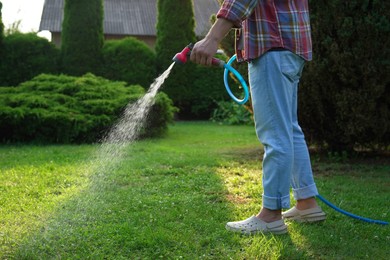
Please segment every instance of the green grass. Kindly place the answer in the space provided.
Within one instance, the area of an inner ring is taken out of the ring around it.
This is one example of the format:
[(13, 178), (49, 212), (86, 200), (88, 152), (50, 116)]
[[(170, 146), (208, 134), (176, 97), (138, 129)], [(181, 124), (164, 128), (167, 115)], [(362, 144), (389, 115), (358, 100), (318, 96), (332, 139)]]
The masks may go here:
[[(97, 175), (91, 164), (96, 156), (98, 145), (64, 146), (34, 146), (26, 145), (12, 146), (6, 145), (0, 146), (0, 259), (230, 259), (387, 259), (390, 240), (389, 226), (369, 224), (348, 218), (321, 204), (329, 216), (324, 223), (310, 225), (289, 223), (289, 234), (280, 236), (268, 235), (244, 236), (227, 232), (224, 227), (227, 221), (244, 219), (259, 211), (261, 203), (261, 149), (251, 126), (225, 126), (200, 122), (177, 123), (171, 128), (166, 138), (139, 142), (127, 147), (124, 159), (115, 169)], [(390, 163), (387, 159), (365, 161), (326, 160), (313, 155), (313, 166), (318, 187), (323, 196), (344, 209), (363, 216), (390, 221), (389, 183)]]

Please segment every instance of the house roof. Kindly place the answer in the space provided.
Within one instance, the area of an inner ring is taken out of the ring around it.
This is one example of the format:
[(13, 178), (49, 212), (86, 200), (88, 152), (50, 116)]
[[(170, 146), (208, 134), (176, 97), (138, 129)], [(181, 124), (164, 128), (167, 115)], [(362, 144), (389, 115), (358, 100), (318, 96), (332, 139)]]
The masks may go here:
[[(157, 5), (157, 0), (104, 0), (104, 34), (125, 35), (156, 36)], [(45, 0), (40, 24), (39, 31), (47, 30), (51, 32), (61, 32), (64, 4), (65, 0)], [(194, 0), (195, 24), (196, 22), (195, 33), (198, 36), (204, 36), (210, 27), (210, 16), (218, 11), (219, 7), (217, 0)]]

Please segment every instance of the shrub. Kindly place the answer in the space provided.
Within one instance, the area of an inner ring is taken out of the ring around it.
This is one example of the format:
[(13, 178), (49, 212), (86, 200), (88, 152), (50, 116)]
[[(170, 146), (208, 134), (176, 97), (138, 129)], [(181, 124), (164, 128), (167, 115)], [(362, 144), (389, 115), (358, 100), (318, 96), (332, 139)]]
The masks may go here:
[(302, 126), (307, 136), (311, 141), (321, 145), (324, 144), (332, 150), (338, 151), (353, 149), (356, 145), (367, 147), (387, 147), (390, 143), (390, 78), (389, 69), (390, 51), (387, 47), (390, 43), (389, 33), (390, 29), (389, 13), (390, 7), (390, 1), (362, 0), (345, 1), (339, 0), (330, 1), (311, 1), (311, 20), (313, 31), (314, 60), (307, 64), (301, 83), (300, 92), (300, 117)]
[(238, 104), (233, 101), (220, 101), (219, 103), (218, 101), (218, 106), (213, 112), (211, 119), (213, 122), (217, 122), (226, 124), (231, 125), (253, 125), (253, 121), (252, 114), (243, 106)]
[(131, 85), (138, 84), (142, 86), (147, 87), (151, 84), (156, 76), (156, 60), (155, 53), (144, 43), (132, 37), (128, 37), (121, 40), (114, 40), (106, 41), (102, 49), (103, 63), (100, 74), (104, 77), (113, 80), (125, 81)]
[(193, 86), (187, 101), (191, 102), (190, 110), (182, 113), (183, 116), (186, 115), (193, 118), (200, 119), (210, 119), (212, 112), (217, 106), (218, 101), (226, 100), (230, 99), (225, 89), (223, 81), (223, 69), (216, 67), (207, 67), (198, 65), (195, 69), (192, 76), (194, 77)]
[(101, 50), (104, 42), (103, 31), (103, 0), (65, 0), (64, 17), (62, 29), (62, 37), (61, 48), (63, 72), (72, 75), (79, 76), (89, 72), (95, 73), (97, 72), (102, 61), (101, 58)]
[(51, 43), (46, 39), (40, 37), (33, 33), (21, 34), (23, 33), (15, 33), (9, 35), (4, 38), (3, 45), (2, 55), (0, 63), (0, 86), (15, 86), (22, 82), (29, 80), (42, 73), (58, 73), (58, 66), (59, 50)]
[[(191, 101), (191, 109), (188, 113), (189, 115), (198, 119), (210, 119), (214, 110), (219, 106), (219, 102), (224, 101), (232, 101), (226, 90), (223, 77), (225, 72), (222, 68), (213, 66), (209, 67), (197, 65), (192, 74), (194, 78), (191, 94), (189, 97), (189, 101)], [(229, 83), (232, 91), (238, 98), (242, 94), (243, 90), (239, 87), (240, 85), (229, 76)], [(227, 62), (227, 57), (223, 55), (216, 55), (216, 58)]]
[(167, 122), (172, 122), (175, 112), (177, 112), (177, 108), (173, 106), (173, 101), (165, 93), (161, 92), (157, 95), (154, 105), (153, 105), (149, 114), (144, 129), (140, 134), (141, 138), (162, 136), (166, 131), (168, 126)]
[[(162, 73), (172, 63), (172, 59), (175, 54), (180, 51), (191, 42), (195, 42), (195, 26), (193, 4), (192, 0), (159, 0), (157, 3), (158, 10), (156, 51), (157, 59), (157, 72)], [(190, 110), (192, 102), (191, 100), (192, 94), (197, 89), (194, 89), (192, 73), (195, 69), (195, 65), (190, 62), (184, 66), (175, 66), (169, 77), (164, 84), (164, 91), (173, 99), (174, 103), (180, 109), (179, 116)]]
[[(58, 76), (42, 74), (29, 81), (22, 84), (15, 88), (8, 87), (0, 88), (0, 131), (1, 141), (6, 142), (18, 141), (19, 142), (32, 141), (56, 143), (69, 143), (96, 142), (118, 118), (127, 102), (134, 102), (146, 92), (140, 85), (126, 86), (125, 82), (114, 82), (89, 74), (79, 77), (74, 77), (62, 75)], [(164, 93), (159, 93), (147, 124), (150, 128), (143, 129), (143, 136), (149, 137), (162, 135), (166, 131), (168, 123), (172, 121), (174, 109), (171, 105), (170, 100)]]

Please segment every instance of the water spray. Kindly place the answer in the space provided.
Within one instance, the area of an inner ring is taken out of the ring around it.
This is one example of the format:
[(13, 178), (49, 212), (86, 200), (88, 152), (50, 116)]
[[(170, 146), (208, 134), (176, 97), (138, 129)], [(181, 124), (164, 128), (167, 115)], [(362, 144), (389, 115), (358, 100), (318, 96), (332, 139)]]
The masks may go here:
[[(248, 87), (245, 81), (239, 72), (230, 65), (236, 60), (236, 54), (229, 59), (227, 63), (221, 60), (214, 57), (212, 59), (212, 65), (217, 66), (224, 68), (224, 81), (225, 87), (227, 91), (230, 96), (235, 102), (239, 104), (243, 104), (247, 102), (249, 98), (249, 94)], [(383, 225), (388, 225), (389, 222), (362, 217), (348, 212), (339, 208), (325, 199), (325, 198), (320, 195), (317, 195), (317, 198), (330, 207), (336, 211), (345, 215), (352, 218), (366, 222), (371, 223)], [(238, 80), (241, 84), (244, 91), (244, 99), (238, 99), (231, 91), (230, 87), (228, 83), (228, 76), (229, 72), (233, 73)], [(180, 52), (175, 55), (172, 60), (176, 63), (181, 64), (185, 64), (190, 56), (192, 49), (195, 46), (191, 43), (187, 46)]]
[[(226, 90), (231, 98), (237, 103), (241, 105), (246, 103), (249, 99), (249, 91), (246, 82), (239, 72), (230, 65), (236, 60), (236, 54), (230, 58), (228, 62), (223, 61), (214, 57), (212, 59), (212, 65), (224, 68), (224, 83)], [(237, 98), (232, 92), (228, 82), (228, 78), (229, 72), (233, 74), (237, 79), (240, 83), (244, 91), (244, 98), (242, 99)], [(191, 43), (187, 46), (180, 52), (175, 55), (172, 60), (176, 63), (181, 64), (185, 64), (188, 60), (191, 54), (192, 49), (194, 45)]]

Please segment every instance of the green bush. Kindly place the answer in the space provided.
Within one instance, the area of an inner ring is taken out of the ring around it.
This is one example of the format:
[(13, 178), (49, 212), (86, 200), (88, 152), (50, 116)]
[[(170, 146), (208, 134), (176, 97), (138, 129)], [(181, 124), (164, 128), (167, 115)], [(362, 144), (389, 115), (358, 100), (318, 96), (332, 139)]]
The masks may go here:
[[(56, 143), (74, 143), (97, 142), (109, 128), (118, 118), (128, 102), (134, 102), (145, 94), (144, 89), (138, 85), (128, 86), (123, 82), (115, 82), (89, 74), (79, 77), (74, 77), (62, 75), (58, 76), (42, 74), (20, 85), (16, 88), (8, 87), (0, 88), (0, 134), (2, 142), (23, 142), (30, 141)], [(148, 128), (143, 129), (143, 137), (149, 137), (162, 135), (166, 131), (168, 123), (172, 121), (174, 109), (171, 105), (171, 100), (163, 93), (159, 93), (147, 123)]]
[[(180, 51), (191, 42), (195, 43), (195, 25), (193, 5), (193, 1), (189, 0), (158, 0), (157, 5), (158, 10), (157, 29), (156, 53), (157, 57), (157, 72), (161, 73), (168, 68), (172, 61), (173, 56)], [(164, 91), (173, 99), (175, 106), (179, 107), (179, 117), (183, 117), (191, 108), (193, 94), (195, 90), (193, 83), (194, 79), (191, 74), (195, 69), (195, 64), (189, 62), (183, 66), (176, 65), (172, 71), (169, 78), (164, 82)]]
[(223, 69), (216, 67), (207, 67), (198, 65), (191, 76), (194, 77), (193, 86), (191, 89), (190, 95), (188, 96), (188, 100), (191, 104), (187, 113), (181, 113), (193, 118), (200, 119), (210, 119), (212, 112), (217, 106), (218, 101), (226, 100), (230, 99), (225, 89), (223, 81)]
[[(224, 69), (213, 66), (209, 67), (197, 65), (191, 75), (194, 79), (190, 94), (188, 97), (189, 102), (191, 102), (190, 110), (186, 113), (181, 113), (186, 114), (190, 117), (198, 119), (210, 119), (214, 110), (219, 106), (219, 102), (226, 101), (232, 101), (226, 90), (223, 77), (224, 75)], [(229, 83), (232, 91), (237, 97), (241, 97), (243, 92), (238, 83), (232, 79), (229, 74)], [(216, 55), (215, 57), (223, 61), (227, 61), (227, 57), (223, 55)], [(243, 67), (240, 64), (239, 67)]]
[(22, 82), (29, 80), (42, 73), (58, 73), (58, 68), (59, 50), (51, 43), (46, 39), (40, 37), (33, 33), (29, 33), (25, 34), (21, 33), (14, 33), (5, 37), (3, 43), (2, 56), (0, 60), (0, 86), (15, 86)]
[(103, 61), (103, 65), (101, 69), (100, 75), (108, 79), (124, 81), (131, 85), (138, 84), (144, 87), (148, 87), (152, 83), (154, 78), (157, 76), (156, 67), (156, 57), (154, 52), (144, 43), (132, 37), (128, 37), (121, 40), (114, 40), (106, 41), (102, 49)]
[(140, 134), (141, 138), (154, 137), (162, 136), (166, 131), (168, 126), (167, 122), (173, 122), (173, 118), (176, 111), (177, 113), (177, 108), (173, 106), (173, 101), (165, 93), (161, 92), (157, 96), (154, 104), (151, 108), (151, 110), (148, 116), (148, 120), (146, 122), (144, 129)]
[(233, 101), (220, 101), (219, 103), (218, 101), (218, 106), (213, 112), (211, 119), (212, 121), (229, 125), (253, 125), (254, 121), (253, 122), (252, 114), (243, 106), (238, 104)]
[(373, 0), (354, 0), (348, 1), (338, 0), (322, 1), (310, 1), (314, 56), (314, 60), (308, 63), (301, 81), (300, 94), (300, 114), (301, 124), (309, 140), (335, 151), (350, 150), (358, 146), (379, 148), (388, 146), (390, 142), (390, 67), (390, 51), (388, 47), (390, 43), (389, 33), (390, 29), (390, 2)]
[(62, 27), (61, 50), (62, 72), (70, 75), (79, 76), (89, 72), (96, 73), (99, 69), (102, 61), (101, 56), (101, 51), (104, 42), (103, 29), (103, 21), (104, 17), (103, 4), (103, 0), (66, 0), (64, 8), (64, 17)]

